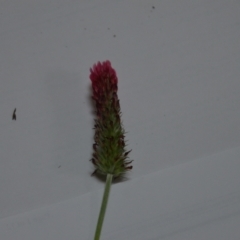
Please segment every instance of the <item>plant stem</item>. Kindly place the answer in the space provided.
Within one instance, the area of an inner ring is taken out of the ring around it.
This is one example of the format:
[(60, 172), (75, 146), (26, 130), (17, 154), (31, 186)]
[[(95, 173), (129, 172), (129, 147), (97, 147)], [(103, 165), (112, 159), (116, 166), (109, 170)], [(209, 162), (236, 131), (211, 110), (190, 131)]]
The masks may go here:
[(100, 211), (99, 215), (96, 229), (95, 234), (94, 240), (99, 240), (100, 238), (102, 227), (106, 210), (109, 195), (112, 181), (113, 175), (111, 174), (107, 174), (107, 176), (105, 186), (102, 202)]

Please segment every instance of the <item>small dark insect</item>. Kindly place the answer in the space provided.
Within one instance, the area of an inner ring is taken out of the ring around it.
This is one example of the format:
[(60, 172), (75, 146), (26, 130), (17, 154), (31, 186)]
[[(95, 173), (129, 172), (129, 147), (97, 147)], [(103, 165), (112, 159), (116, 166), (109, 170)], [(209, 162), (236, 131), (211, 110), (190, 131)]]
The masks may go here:
[(12, 115), (12, 120), (16, 120), (16, 108), (15, 108)]

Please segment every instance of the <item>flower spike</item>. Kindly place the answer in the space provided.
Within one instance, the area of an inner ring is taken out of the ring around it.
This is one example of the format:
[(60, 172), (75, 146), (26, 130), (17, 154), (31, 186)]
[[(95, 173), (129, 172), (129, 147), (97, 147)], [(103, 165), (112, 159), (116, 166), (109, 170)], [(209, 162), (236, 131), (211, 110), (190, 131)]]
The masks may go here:
[(92, 88), (93, 94), (92, 98), (95, 102), (96, 110), (96, 116), (94, 128), (95, 130), (93, 149), (94, 151), (92, 160), (91, 160), (95, 168), (94, 174), (96, 172), (104, 175), (111, 174), (116, 178), (132, 168), (130, 165), (132, 161), (128, 161), (128, 155), (131, 151), (126, 151), (125, 147), (126, 145), (124, 140), (125, 132), (121, 120), (121, 116), (120, 105), (117, 93), (118, 89), (118, 79), (115, 71), (112, 67), (110, 61), (106, 61), (104, 62), (95, 64), (90, 70), (90, 77), (92, 84)]

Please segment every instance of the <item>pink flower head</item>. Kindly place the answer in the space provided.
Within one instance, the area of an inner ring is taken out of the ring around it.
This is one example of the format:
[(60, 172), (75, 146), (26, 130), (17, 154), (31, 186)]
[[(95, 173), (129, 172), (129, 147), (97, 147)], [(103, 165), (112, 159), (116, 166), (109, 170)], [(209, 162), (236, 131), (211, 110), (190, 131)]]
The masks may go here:
[(91, 75), (90, 73), (90, 78), (92, 82), (93, 95), (93, 99), (96, 101), (97, 113), (98, 117), (100, 115), (103, 110), (104, 112), (104, 106), (106, 106), (106, 102), (109, 102), (109, 99), (115, 96), (115, 100), (114, 103), (117, 104), (117, 92), (118, 88), (117, 85), (118, 81), (115, 70), (111, 67), (111, 65), (110, 61), (106, 61), (102, 63), (98, 62), (98, 63), (94, 65), (92, 69), (90, 69)]
[(97, 119), (95, 119), (95, 137), (94, 135), (95, 142), (93, 145), (94, 152), (92, 160), (97, 172), (106, 175), (109, 173), (114, 175), (115, 177), (125, 173), (128, 170), (132, 168), (132, 166), (128, 166), (132, 161), (127, 160), (129, 152), (125, 151), (124, 130), (120, 118), (121, 114), (119, 101), (117, 93), (118, 87), (118, 81), (115, 70), (112, 67), (110, 61), (106, 61), (102, 63), (99, 62), (90, 69), (90, 77), (92, 84), (93, 95), (92, 97), (96, 104), (97, 114)]
[(94, 90), (94, 95), (100, 95), (107, 91), (117, 91), (117, 85), (118, 81), (115, 70), (111, 67), (111, 65), (110, 61), (106, 61), (102, 63), (98, 62), (98, 63), (94, 65), (92, 69), (90, 69), (91, 75), (90, 73), (90, 78), (92, 82), (93, 92)]

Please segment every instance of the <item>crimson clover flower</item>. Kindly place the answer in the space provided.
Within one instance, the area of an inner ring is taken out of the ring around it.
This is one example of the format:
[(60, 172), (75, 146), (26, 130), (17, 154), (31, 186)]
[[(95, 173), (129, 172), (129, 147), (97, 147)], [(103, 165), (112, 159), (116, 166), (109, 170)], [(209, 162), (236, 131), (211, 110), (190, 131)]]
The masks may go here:
[(112, 67), (110, 61), (107, 61), (95, 64), (90, 70), (90, 77), (92, 84), (92, 88), (93, 94), (92, 98), (95, 102), (96, 109), (95, 130), (93, 149), (94, 149), (93, 157), (91, 160), (95, 167), (95, 172), (105, 175), (112, 174), (114, 178), (124, 174), (128, 170), (133, 169), (130, 165), (132, 161), (128, 160), (128, 155), (131, 151), (126, 151), (125, 147), (126, 145), (124, 139), (125, 132), (120, 118), (121, 116), (120, 105), (117, 93), (118, 89), (118, 79), (115, 71)]

